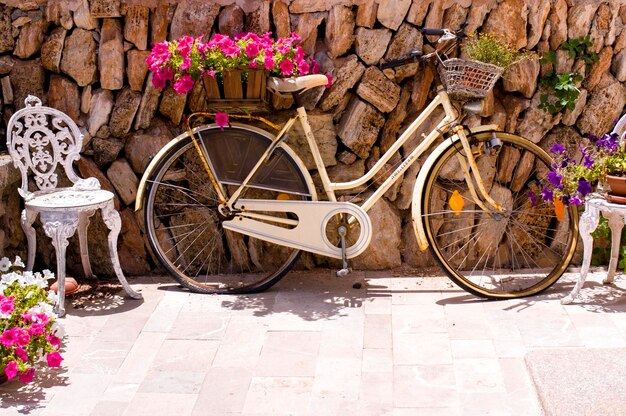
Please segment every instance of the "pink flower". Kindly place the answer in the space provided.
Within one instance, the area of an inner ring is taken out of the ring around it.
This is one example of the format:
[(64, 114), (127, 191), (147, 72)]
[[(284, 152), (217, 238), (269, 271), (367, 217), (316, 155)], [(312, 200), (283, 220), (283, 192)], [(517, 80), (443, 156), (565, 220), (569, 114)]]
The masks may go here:
[(320, 72), (320, 66), (315, 60), (311, 59), (312, 66), (311, 71), (311, 73), (316, 74)]
[(327, 76), (328, 82), (326, 86), (326, 88), (330, 88), (332, 84), (332, 78), (329, 74), (325, 74), (326, 78)]
[(207, 75), (214, 79), (215, 79), (215, 77), (216, 71), (212, 70), (208, 70), (204, 72), (204, 75)]
[(1, 296), (0, 299), (0, 314), (4, 315), (6, 316), (11, 314), (15, 308), (15, 306), (14, 302), (15, 298), (13, 297), (9, 297)]
[(194, 88), (193, 87), (195, 83), (191, 76), (186, 74), (187, 75), (184, 75), (177, 81), (173, 84), (173, 87), (177, 94), (184, 94), (190, 91)]
[(265, 69), (270, 70), (272, 70), (273, 69), (275, 65), (275, 60), (274, 62), (273, 56), (266, 56), (264, 59), (264, 65)]
[(182, 57), (185, 58), (191, 53), (194, 42), (194, 38), (190, 36), (183, 36), (181, 40), (180, 40), (178, 44), (177, 49)]
[(257, 68), (258, 66), (256, 61), (254, 60), (250, 62), (249, 66), (252, 68)]
[(27, 351), (20, 347), (16, 347), (15, 350), (15, 355), (23, 362), (27, 362), (28, 360), (28, 356)]
[(49, 335), (47, 338), (48, 342), (55, 348), (59, 348), (60, 346), (60, 339), (55, 335)]
[(151, 53), (146, 59), (146, 63), (151, 71), (155, 71), (161, 68), (162, 65), (169, 59), (171, 55), (167, 41), (164, 41), (153, 45)]
[(299, 42), (303, 39), (295, 32), (291, 32), (291, 40), (294, 42)]
[(18, 337), (18, 333), (17, 332), (18, 328), (11, 328), (13, 329), (6, 330), (3, 332), (1, 337), (0, 338), (0, 344), (1, 344), (8, 348), (13, 346), (17, 341)]
[(59, 353), (57, 352), (51, 352), (53, 353), (48, 353), (46, 356), (47, 362), (50, 367), (59, 367), (63, 359)]
[(189, 57), (185, 57), (180, 67), (181, 70), (185, 70), (189, 68), (191, 65), (191, 60)]
[(309, 73), (310, 69), (309, 64), (305, 61), (303, 61), (298, 64), (298, 70), (301, 76), (302, 75), (306, 75)]
[(223, 130), (223, 128), (229, 124), (228, 114), (221, 112), (217, 112), (215, 116), (215, 120), (217, 125)]
[[(22, 330), (17, 331), (17, 341), (16, 343), (21, 346), (26, 346), (29, 344), (31, 336), (28, 332), (31, 332), (24, 329), (20, 329)], [(37, 325), (41, 326), (41, 333), (36, 335), (39, 335), (43, 333), (45, 329), (45, 327), (41, 324), (32, 324), (34, 325), (32, 326)]]
[(33, 368), (29, 368), (29, 369), (21, 373), (19, 376), (20, 381), (24, 384), (27, 384), (31, 382), (33, 378), (35, 373), (35, 369)]
[(10, 380), (12, 379), (17, 375), (18, 371), (17, 363), (15, 361), (11, 361), (6, 365), (5, 369), (5, 373), (8, 379)]
[(165, 88), (167, 84), (167, 79), (163, 71), (155, 71), (154, 74), (152, 78), (152, 83), (155, 88), (160, 89)]
[(235, 45), (231, 45), (223, 48), (221, 48), (223, 53), (228, 57), (231, 58), (235, 58), (239, 56), (240, 54), (240, 48)]
[(290, 60), (283, 60), (279, 65), (282, 75), (292, 75), (293, 73), (293, 68), (294, 66), (292, 61)]
[(27, 333), (31, 336), (37, 336), (43, 334), (45, 331), (45, 325), (44, 325), (40, 323), (33, 323), (28, 329)]
[(246, 46), (245, 51), (246, 49), (246, 54), (250, 57), (254, 57), (259, 53), (260, 49), (258, 44), (256, 43), (250, 43)]

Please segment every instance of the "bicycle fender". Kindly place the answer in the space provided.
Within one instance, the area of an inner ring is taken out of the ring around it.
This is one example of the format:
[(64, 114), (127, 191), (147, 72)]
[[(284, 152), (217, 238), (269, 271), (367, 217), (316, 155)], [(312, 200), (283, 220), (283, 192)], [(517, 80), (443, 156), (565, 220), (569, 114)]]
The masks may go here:
[[(448, 138), (433, 150), (424, 163), (420, 170), (414, 187), (412, 205), (412, 217), (414, 230), (420, 250), (424, 251), (428, 249), (429, 245), (426, 235), (422, 215), (422, 195), (427, 176), (435, 162), (444, 151), (453, 144), (453, 138)], [(473, 134), (499, 131), (498, 126), (494, 124), (483, 125), (470, 129), (470, 134)]]
[(448, 138), (435, 148), (428, 157), (420, 169), (414, 186), (412, 204), (412, 217), (413, 227), (420, 250), (424, 251), (428, 249), (429, 245), (425, 232), (422, 216), (422, 194), (427, 177), (431, 169), (435, 162), (443, 152), (453, 144), (452, 138)]
[[(135, 212), (142, 209), (149, 180), (162, 160), (169, 152), (173, 148), (183, 141), (189, 139), (189, 134), (186, 130), (185, 132), (176, 137), (166, 144), (151, 160), (143, 174), (139, 184), (135, 204)], [(284, 143), (281, 143), (277, 146), (281, 148), (291, 157), (302, 173), (308, 185), (311, 195), (311, 200), (318, 200), (313, 181), (306, 167), (302, 161), (292, 149)], [(238, 123), (231, 123), (230, 129), (240, 129), (251, 130), (267, 137), (268, 139), (273, 140), (275, 136), (259, 128)], [(215, 124), (209, 124), (197, 127), (192, 130), (195, 134), (198, 130), (215, 129), (222, 128)]]

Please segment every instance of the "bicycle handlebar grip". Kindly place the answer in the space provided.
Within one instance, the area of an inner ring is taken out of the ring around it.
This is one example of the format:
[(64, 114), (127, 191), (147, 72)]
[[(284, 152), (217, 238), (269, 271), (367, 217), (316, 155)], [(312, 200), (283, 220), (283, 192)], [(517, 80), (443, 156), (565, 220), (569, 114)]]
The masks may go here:
[(384, 69), (391, 68), (399, 66), (406, 64), (406, 60), (404, 59), (400, 59), (402, 60), (393, 60), (380, 64), (380, 69)]
[(446, 32), (442, 29), (423, 28), (420, 30), (422, 34), (426, 35), (430, 35), (443, 36), (445, 33)]

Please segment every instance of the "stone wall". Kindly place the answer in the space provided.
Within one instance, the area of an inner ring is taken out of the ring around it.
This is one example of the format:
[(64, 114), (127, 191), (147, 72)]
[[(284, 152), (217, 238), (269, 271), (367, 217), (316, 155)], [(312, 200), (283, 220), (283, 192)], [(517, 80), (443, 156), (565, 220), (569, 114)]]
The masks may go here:
[[(309, 92), (304, 103), (312, 110), (310, 119), (332, 179), (347, 180), (361, 176), (393, 142), (406, 121), (424, 106), (433, 87), (433, 73), (409, 65), (382, 73), (376, 65), (382, 60), (395, 59), (425, 43), (418, 26), (458, 28), (465, 22), (469, 33), (478, 30), (499, 33), (517, 47), (540, 52), (557, 49), (563, 41), (589, 34), (599, 59), (585, 75), (576, 109), (551, 115), (537, 108), (539, 102), (538, 77), (550, 68), (535, 61), (519, 64), (496, 88), (482, 117), (474, 116), (467, 124), (496, 123), (547, 148), (556, 141), (575, 144), (586, 134), (610, 131), (613, 120), (623, 113), (626, 100), (626, 0), (599, 1), (567, 0), (242, 0), (197, 1), (43, 0), (5, 0), (0, 7), (0, 87), (5, 123), (29, 93), (41, 96), (46, 104), (68, 113), (81, 127), (86, 139), (82, 159), (76, 164), (82, 176), (96, 176), (104, 188), (114, 192), (123, 222), (119, 251), (123, 268), (128, 275), (149, 273), (155, 266), (142, 236), (142, 219), (133, 210), (138, 182), (152, 155), (179, 132), (182, 114), (203, 108), (202, 91), (196, 88), (187, 96), (178, 96), (170, 89), (154, 90), (144, 63), (151, 43), (187, 35), (198, 36), (212, 32), (271, 31), (282, 37), (295, 30), (303, 39), (303, 45), (335, 79), (332, 88)], [(415, 267), (430, 264), (430, 256), (418, 251), (410, 222), (411, 193), (419, 166), (417, 162), (371, 211), (376, 234), (369, 251), (352, 262), (355, 268), (389, 268), (405, 263)], [(5, 179), (0, 212), (0, 255), (25, 255), (24, 237), (18, 225), (19, 202), (15, 202), (14, 182)], [(90, 238), (96, 274), (111, 274), (103, 238)], [(558, 50), (555, 66), (559, 72), (585, 67)], [(50, 267), (54, 257), (49, 244), (39, 244), (38, 265)], [(70, 273), (80, 273), (78, 250), (74, 243), (67, 254)], [(289, 139), (295, 148), (303, 147), (302, 132), (298, 131)], [(103, 237), (106, 230), (99, 220), (92, 221), (91, 230)], [(323, 259), (306, 256), (306, 265), (325, 264)], [(277, 110), (270, 116), (276, 120), (285, 119), (287, 113)], [(380, 182), (378, 177), (369, 189), (361, 189), (367, 196)], [(274, 98), (274, 104), (281, 109), (291, 104)], [(303, 160), (312, 168), (312, 158), (305, 154)], [(399, 154), (389, 165), (400, 161)]]

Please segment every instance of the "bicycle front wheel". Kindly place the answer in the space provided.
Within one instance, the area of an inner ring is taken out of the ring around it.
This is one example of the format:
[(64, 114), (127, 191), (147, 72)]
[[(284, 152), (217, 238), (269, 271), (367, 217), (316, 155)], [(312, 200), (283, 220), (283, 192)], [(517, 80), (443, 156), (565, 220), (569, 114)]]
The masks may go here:
[[(234, 216), (225, 216), (218, 210), (219, 202), (214, 188), (191, 138), (186, 135), (162, 157), (148, 183), (144, 211), (147, 237), (155, 255), (174, 278), (190, 290), (201, 293), (248, 293), (261, 291), (273, 285), (287, 273), (299, 257), (301, 251), (226, 230), (222, 226), (224, 221), (232, 220)], [(195, 132), (200, 144), (209, 157), (209, 162), (216, 169), (215, 173), (227, 196), (238, 188), (271, 141), (271, 136), (264, 131), (250, 127), (237, 126), (223, 132), (215, 128), (202, 128)], [(287, 147), (279, 146), (240, 197), (250, 199), (310, 199), (312, 193), (301, 164)]]
[(437, 159), (428, 175), (422, 197), (425, 231), (433, 254), (449, 277), (466, 291), (485, 298), (516, 298), (536, 294), (550, 287), (564, 272), (573, 256), (578, 233), (576, 208), (572, 206), (557, 216), (554, 204), (543, 200), (540, 196), (550, 170), (551, 159), (542, 149), (524, 138), (503, 132), (487, 132), (468, 137), (474, 149), (496, 137), (502, 145), (497, 151), (490, 149), (476, 157), (480, 175), (490, 196), (505, 208), (499, 212), (486, 203), (480, 204), (472, 194), (462, 172), (457, 155), (464, 155), (461, 143), (454, 143)]

